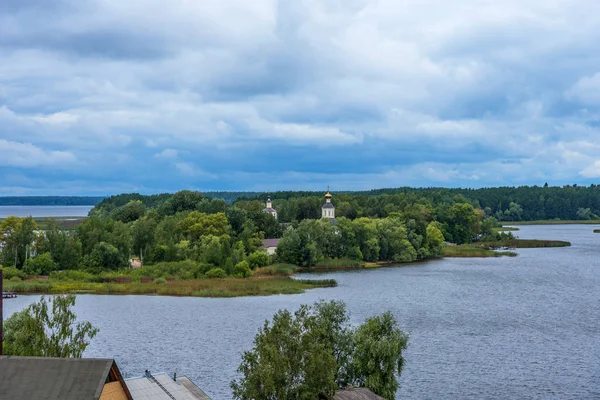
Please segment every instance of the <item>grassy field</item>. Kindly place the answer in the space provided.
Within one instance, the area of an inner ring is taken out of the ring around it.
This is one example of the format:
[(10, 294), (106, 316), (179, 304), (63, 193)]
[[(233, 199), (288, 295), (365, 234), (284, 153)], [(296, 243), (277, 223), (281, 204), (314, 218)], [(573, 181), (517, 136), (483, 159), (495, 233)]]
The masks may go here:
[(545, 240), (523, 239), (510, 239), (506, 240), (487, 242), (480, 242), (479, 245), (486, 247), (496, 247), (501, 246), (505, 247), (526, 248), (537, 248), (560, 247), (566, 247), (571, 246), (571, 243), (566, 241), (552, 240)]
[(506, 223), (512, 225), (544, 225), (565, 224), (595, 224), (600, 225), (600, 220), (538, 220), (536, 221), (519, 221)]
[[(74, 229), (86, 219), (86, 217), (56, 217), (52, 219), (54, 219), (57, 223), (61, 229), (66, 229), (70, 230)], [(38, 218), (34, 218), (34, 219), (39, 229), (43, 230), (47, 229), (48, 223), (48, 218), (42, 217), (44, 218)]]
[[(45, 230), (48, 226), (48, 219), (54, 219), (57, 223), (60, 228), (70, 230), (74, 229), (88, 217), (35, 217), (33, 218), (37, 225), (40, 230)], [(4, 219), (0, 218), (0, 222)]]
[(263, 296), (279, 294), (298, 294), (312, 288), (333, 287), (338, 284), (333, 280), (300, 280), (279, 276), (259, 276), (251, 278), (239, 279), (233, 278), (184, 280), (168, 281), (164, 283), (150, 283), (144, 284), (136, 282), (127, 284), (107, 283), (96, 283), (69, 281), (24, 281), (18, 282), (4, 281), (4, 290), (25, 294), (41, 293), (48, 294), (82, 293), (91, 294), (124, 295), (134, 294), (141, 295), (187, 296), (204, 297), (228, 297), (251, 296)]

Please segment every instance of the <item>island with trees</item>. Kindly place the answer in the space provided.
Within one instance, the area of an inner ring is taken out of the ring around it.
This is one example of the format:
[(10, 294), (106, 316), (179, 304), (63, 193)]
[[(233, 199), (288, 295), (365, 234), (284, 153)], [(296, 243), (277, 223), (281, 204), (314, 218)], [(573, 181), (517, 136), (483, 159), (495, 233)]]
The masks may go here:
[[(4, 267), (8, 290), (19, 292), (66, 293), (77, 291), (92, 293), (129, 293), (228, 297), (232, 296), (299, 293), (308, 288), (335, 286), (335, 281), (290, 279), (290, 275), (298, 271), (338, 268), (359, 268), (412, 262), (441, 257), (480, 257), (516, 255), (512, 248), (567, 246), (569, 242), (517, 240), (511, 231), (500, 228), (505, 221), (518, 221), (530, 218), (559, 216), (593, 222), (599, 212), (598, 187), (573, 187), (560, 188), (542, 187), (472, 189), (384, 189), (370, 192), (336, 193), (334, 198), (336, 219), (322, 218), (323, 193), (305, 192), (276, 192), (270, 194), (277, 217), (263, 211), (267, 194), (232, 195), (226, 200), (191, 191), (154, 195), (126, 194), (109, 197), (97, 203), (86, 218), (76, 226), (66, 227), (51, 219), (44, 220), (42, 227), (32, 218), (10, 217), (0, 221), (0, 262)], [(264, 238), (280, 238), (275, 255), (269, 255), (261, 248)], [(561, 199), (570, 199), (558, 208), (553, 205)], [(535, 213), (529, 207), (539, 210), (543, 197), (544, 211)], [(528, 201), (536, 195), (539, 203)], [(48, 278), (28, 280), (31, 276)], [(498, 248), (510, 251), (494, 251)]]

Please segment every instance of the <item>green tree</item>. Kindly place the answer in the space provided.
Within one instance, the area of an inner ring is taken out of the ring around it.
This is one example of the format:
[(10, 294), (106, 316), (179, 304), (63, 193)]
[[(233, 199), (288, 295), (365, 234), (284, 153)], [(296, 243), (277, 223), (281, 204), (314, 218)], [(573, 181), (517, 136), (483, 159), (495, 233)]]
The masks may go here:
[(80, 358), (92, 339), (98, 333), (98, 329), (94, 328), (89, 321), (76, 323), (76, 316), (71, 309), (75, 304), (76, 299), (75, 295), (66, 295), (64, 296), (54, 296), (50, 302), (44, 297), (38, 302), (31, 305), (23, 311), (17, 312), (5, 321), (4, 328), (4, 349), (6, 355), (74, 358)]
[(440, 255), (442, 251), (444, 244), (444, 237), (441, 231), (438, 227), (438, 223), (434, 222), (430, 222), (426, 229), (426, 238), (425, 243), (430, 257), (436, 257)]
[(269, 263), (269, 256), (263, 251), (258, 250), (252, 253), (248, 256), (248, 260), (247, 260), (251, 268), (254, 269), (264, 267), (268, 265)]
[(23, 270), (26, 274), (31, 275), (48, 275), (53, 271), (57, 270), (57, 264), (53, 261), (51, 256), (49, 252), (40, 254), (35, 257), (26, 260)]
[(112, 219), (126, 223), (132, 222), (137, 220), (144, 216), (147, 210), (146, 206), (139, 200), (131, 200), (126, 204), (113, 210), (110, 214)]
[(398, 385), (396, 377), (400, 375), (404, 362), (402, 352), (406, 347), (409, 338), (398, 328), (396, 321), (389, 312), (369, 319), (355, 331), (350, 326), (344, 303), (319, 301), (312, 306), (303, 305), (293, 314), (286, 310), (280, 310), (273, 318), (272, 322), (266, 321), (255, 337), (253, 349), (244, 353), (238, 371), (243, 376), (238, 380), (232, 380), (233, 398), (243, 400), (293, 399), (332, 399), (337, 389), (352, 385), (365, 386), (388, 399), (394, 399)]
[(400, 377), (405, 361), (401, 353), (406, 349), (408, 342), (408, 336), (401, 331), (395, 319), (391, 313), (387, 312), (379, 316), (371, 317), (357, 329), (355, 336), (355, 346), (353, 357), (354, 384), (367, 387), (375, 393), (389, 400), (394, 400), (398, 385), (396, 376)]
[(237, 263), (234, 268), (233, 273), (234, 276), (240, 278), (246, 278), (252, 276), (252, 271), (247, 261), (242, 261), (238, 263)]
[(116, 247), (104, 242), (101, 242), (96, 245), (91, 253), (84, 258), (83, 262), (87, 268), (97, 273), (101, 272), (103, 270), (117, 270), (127, 266), (127, 260), (122, 255)]

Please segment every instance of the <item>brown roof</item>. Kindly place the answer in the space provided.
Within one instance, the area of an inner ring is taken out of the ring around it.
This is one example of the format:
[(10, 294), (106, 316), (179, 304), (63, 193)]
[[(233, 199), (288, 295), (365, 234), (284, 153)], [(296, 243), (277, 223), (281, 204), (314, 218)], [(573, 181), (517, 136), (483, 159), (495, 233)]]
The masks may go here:
[(0, 356), (0, 399), (5, 400), (96, 400), (100, 398), (105, 384), (110, 379), (109, 375), (113, 370), (120, 375), (113, 359), (98, 359), (82, 358), (78, 359), (66, 358), (23, 357), (9, 356)]
[(277, 247), (278, 243), (279, 243), (280, 239), (276, 238), (274, 239), (263, 239), (263, 243), (262, 247), (264, 248)]
[(385, 400), (384, 398), (375, 394), (366, 388), (347, 388), (349, 389), (340, 390), (336, 392), (334, 396), (334, 400)]

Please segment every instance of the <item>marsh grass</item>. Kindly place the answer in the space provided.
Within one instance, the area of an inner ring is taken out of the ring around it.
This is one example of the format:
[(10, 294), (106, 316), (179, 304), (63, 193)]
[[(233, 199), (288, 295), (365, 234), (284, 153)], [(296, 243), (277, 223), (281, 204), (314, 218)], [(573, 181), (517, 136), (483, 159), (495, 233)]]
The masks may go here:
[(323, 260), (317, 263), (311, 270), (319, 270), (319, 271), (331, 269), (350, 269), (361, 268), (365, 267), (365, 263), (362, 261), (347, 258), (343, 258), (337, 259)]
[(13, 282), (5, 282), (5, 290), (20, 293), (48, 293), (52, 294), (75, 293), (106, 294), (116, 295), (123, 294), (181, 296), (216, 297), (261, 296), (280, 294), (299, 294), (308, 289), (319, 287), (331, 287), (336, 285), (335, 280), (298, 280), (285, 276), (258, 276), (239, 280), (238, 278), (211, 279), (175, 280), (162, 283), (150, 283), (144, 284), (137, 282), (126, 284), (65, 281), (52, 280), (43, 282), (35, 281)]
[(455, 246), (445, 246), (442, 253), (443, 257), (476, 258), (493, 257), (510, 256), (512, 257), (517, 256), (517, 253), (508, 251), (496, 251), (485, 248), (479, 246), (469, 245), (459, 245)]
[(275, 264), (261, 268), (257, 268), (254, 273), (255, 276), (290, 276), (294, 274), (298, 268), (298, 267), (292, 264), (278, 263), (280, 264)]
[(552, 240), (519, 239), (508, 239), (510, 240), (505, 240), (485, 242), (480, 242), (479, 245), (487, 247), (496, 247), (501, 246), (505, 247), (526, 248), (539, 248), (562, 247), (566, 247), (571, 246), (571, 243), (566, 241)]

